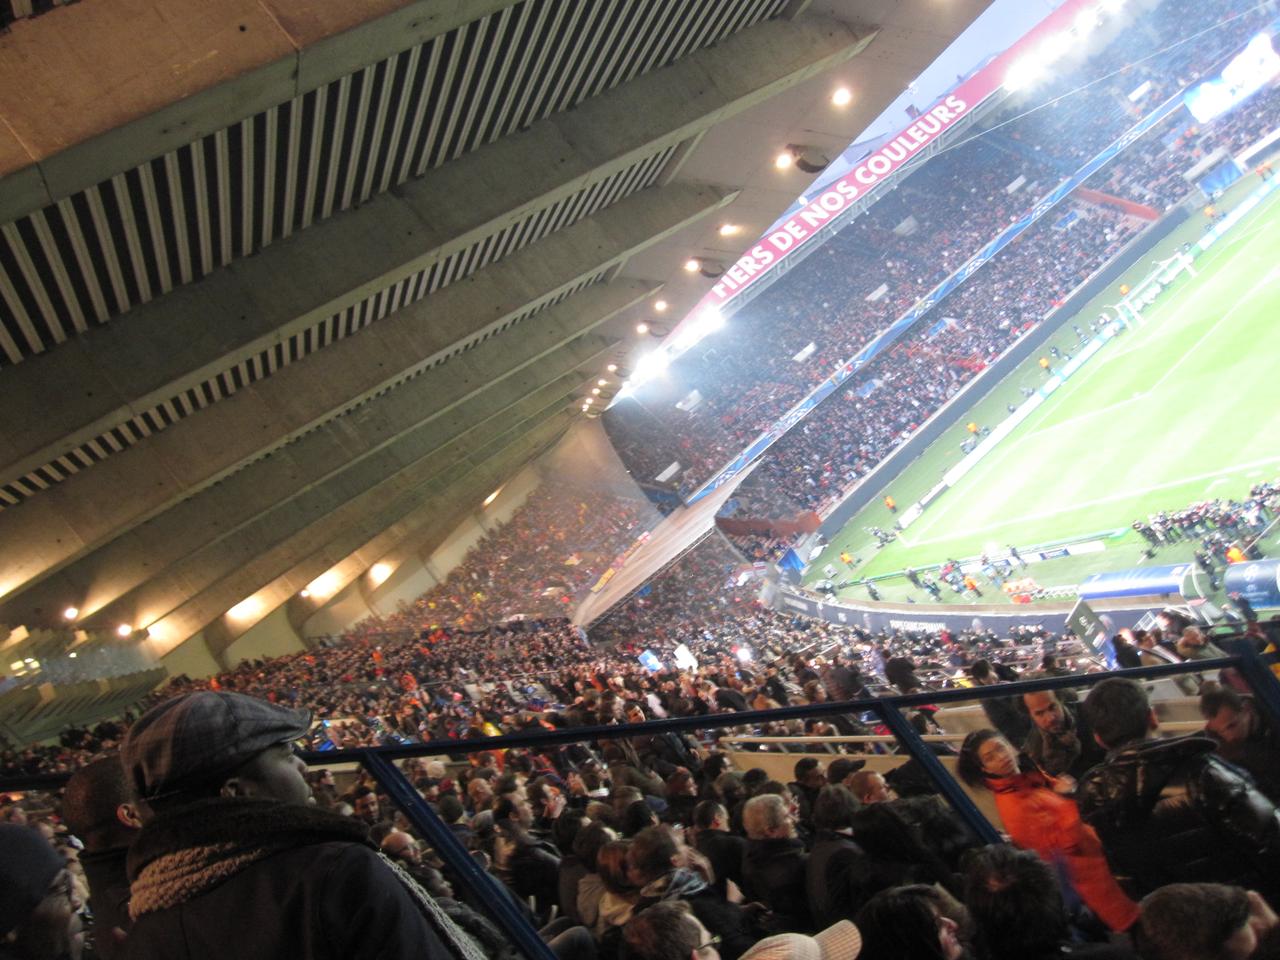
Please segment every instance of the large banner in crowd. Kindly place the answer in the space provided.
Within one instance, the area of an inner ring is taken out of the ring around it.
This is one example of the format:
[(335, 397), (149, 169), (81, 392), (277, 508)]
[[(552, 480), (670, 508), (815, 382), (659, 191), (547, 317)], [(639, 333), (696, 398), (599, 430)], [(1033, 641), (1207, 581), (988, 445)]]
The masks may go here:
[(1178, 92), (1138, 122), (1050, 192), (1041, 197), (1034, 205), (939, 284), (852, 358), (843, 364), (799, 403), (773, 424), (747, 448), (690, 496), (688, 502), (697, 502), (736, 476), (856, 372), (880, 354), (930, 310), (1094, 174), (1113, 160), (1129, 146), (1182, 106), (1182, 94)]

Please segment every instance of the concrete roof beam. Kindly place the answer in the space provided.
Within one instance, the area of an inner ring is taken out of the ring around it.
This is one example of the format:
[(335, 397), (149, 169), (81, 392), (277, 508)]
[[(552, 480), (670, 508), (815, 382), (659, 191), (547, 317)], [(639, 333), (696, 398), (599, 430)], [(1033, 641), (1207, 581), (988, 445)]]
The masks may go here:
[[(548, 390), (562, 398), (568, 383), (546, 387), (611, 350), (613, 341), (586, 335), (481, 393), (443, 418), (433, 418), (356, 458), (341, 455), (329, 430), (315, 432), (283, 451), (284, 456), (265, 459), (161, 515), (67, 569), (22, 602), (24, 606), (69, 594), (83, 598), (77, 602), (85, 623), (151, 622), (179, 604), (181, 596), (244, 565), (248, 558), (310, 526), (337, 521), (358, 503), (374, 501), (417, 483), (470, 452), (467, 432), (493, 418), (506, 420), (509, 408), (529, 403), (531, 394), (545, 405)], [(341, 424), (354, 436), (372, 425)], [(335, 459), (321, 463), (326, 453)]]
[[(16, 414), (0, 430), (0, 480), (21, 476), (126, 420), (311, 327), (330, 316), (588, 186), (707, 129), (860, 52), (872, 38), (836, 21), (814, 18), (794, 23), (771, 20), (586, 102), (570, 113), (558, 114), (343, 213), (131, 311), (129, 315), (10, 370), (0, 380), (0, 405)], [(56, 418), (30, 416), (31, 380), (82, 384), (59, 404)]]
[[(446, 510), (444, 495), (452, 489), (455, 503), (461, 501), (460, 493), (503, 480), (563, 432), (574, 418), (557, 400), (548, 409), (521, 420), (517, 429), (503, 431), (504, 442), (491, 444), (488, 458), (476, 464), (465, 458), (454, 462), (415, 490), (407, 491), (378, 513), (353, 522), (347, 517), (337, 517), (306, 532), (300, 540), (256, 552), (234, 575), (186, 596), (180, 605), (159, 618), (155, 625), (159, 640), (176, 645), (248, 596), (257, 596), (272, 609), (317, 577), (333, 568), (376, 531), (395, 521), (386, 519), (389, 511), (406, 511), (426, 497)], [(343, 586), (363, 571), (352, 569), (339, 579)], [(309, 547), (311, 552), (298, 564), (298, 551)]]

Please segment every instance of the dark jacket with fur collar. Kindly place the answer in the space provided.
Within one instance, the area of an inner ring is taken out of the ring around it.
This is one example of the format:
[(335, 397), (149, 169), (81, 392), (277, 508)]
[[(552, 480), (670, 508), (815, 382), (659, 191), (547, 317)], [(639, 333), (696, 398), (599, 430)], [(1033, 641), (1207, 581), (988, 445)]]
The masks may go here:
[(272, 960), (276, 958), (342, 958), (449, 957), (477, 954), (474, 944), (457, 944), (458, 929), (432, 912), (373, 848), (362, 825), (323, 811), (262, 800), (213, 799), (162, 814), (144, 828), (128, 855), (133, 923), (125, 947), (129, 958)]

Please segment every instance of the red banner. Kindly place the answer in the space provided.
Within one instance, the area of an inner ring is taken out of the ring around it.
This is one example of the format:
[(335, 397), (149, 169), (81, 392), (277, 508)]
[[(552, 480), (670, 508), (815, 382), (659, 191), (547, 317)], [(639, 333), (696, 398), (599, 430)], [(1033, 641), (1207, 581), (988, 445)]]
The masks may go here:
[(672, 334), (677, 338), (681, 327), (710, 308), (719, 309), (760, 278), (790, 252), (807, 242), (829, 221), (880, 182), (891, 176), (915, 155), (974, 110), (983, 101), (1001, 87), (1011, 65), (1053, 33), (1070, 29), (1081, 8), (1092, 5), (1093, 0), (1068, 0), (1021, 39), (917, 117), (900, 132), (829, 185), (809, 203), (746, 251), (716, 282)]

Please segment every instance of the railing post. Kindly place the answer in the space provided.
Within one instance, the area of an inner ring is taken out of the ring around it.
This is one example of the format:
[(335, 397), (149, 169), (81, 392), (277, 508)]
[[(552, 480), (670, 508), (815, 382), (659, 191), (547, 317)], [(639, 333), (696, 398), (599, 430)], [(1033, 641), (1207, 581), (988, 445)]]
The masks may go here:
[(1280, 681), (1259, 654), (1251, 641), (1246, 638), (1225, 642), (1229, 652), (1239, 658), (1238, 669), (1252, 690), (1255, 702), (1262, 711), (1273, 730), (1280, 731)]
[(1003, 839), (963, 789), (950, 774), (896, 707), (891, 704), (878, 704), (876, 711), (899, 742), (924, 769), (940, 792), (960, 818), (971, 828), (982, 843), (987, 844), (1001, 843)]
[(395, 765), (375, 750), (365, 750), (361, 762), (383, 789), (389, 795), (479, 902), (483, 902), (514, 945), (530, 960), (557, 960), (555, 955), (519, 909), (512, 895), (500, 882), (480, 866), (453, 833)]

